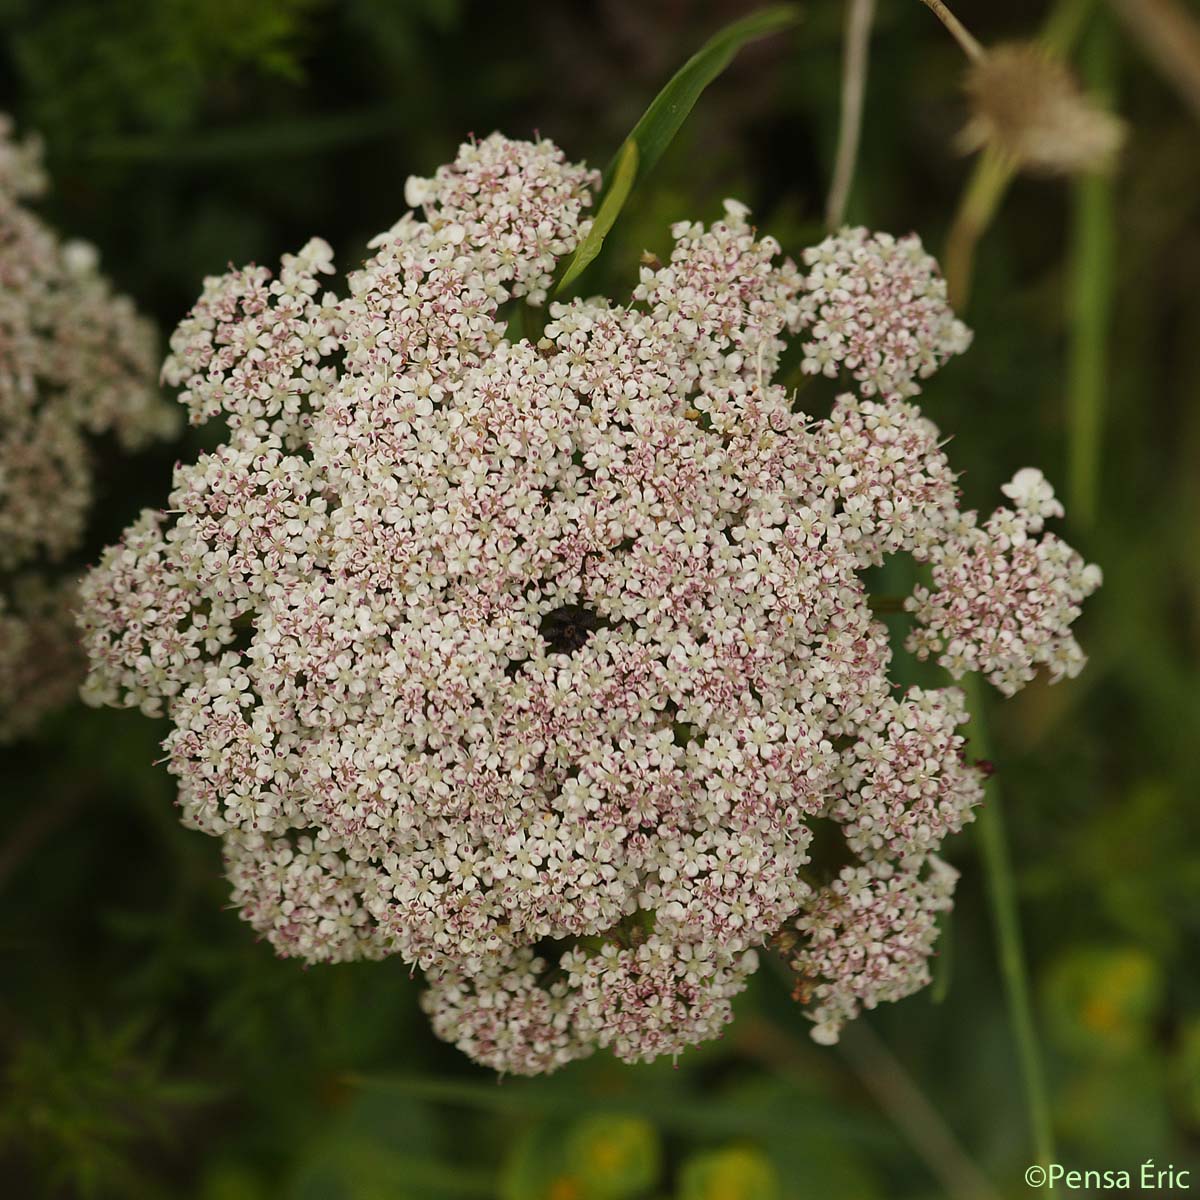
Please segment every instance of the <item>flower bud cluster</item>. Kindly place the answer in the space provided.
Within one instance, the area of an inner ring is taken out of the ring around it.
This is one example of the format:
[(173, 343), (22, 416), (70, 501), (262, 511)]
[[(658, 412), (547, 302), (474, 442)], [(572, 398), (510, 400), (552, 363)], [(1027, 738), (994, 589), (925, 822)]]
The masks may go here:
[[(277, 951), (317, 963), (395, 955), (426, 972), (425, 1008), (437, 1033), (501, 1072), (542, 1073), (604, 1046), (628, 1062), (674, 1053), (720, 1032), (766, 941), (792, 927), (819, 1034), (828, 1039), (860, 1006), (905, 995), (923, 982), (936, 913), (948, 905), (954, 875), (934, 854), (980, 801), (980, 773), (964, 757), (962, 696), (955, 689), (895, 691), (887, 629), (873, 614), (862, 572), (902, 549), (945, 570), (938, 548), (962, 533), (956, 486), (935, 426), (904, 398), (840, 396), (828, 418), (813, 420), (773, 378), (787, 338), (805, 325), (806, 279), (733, 201), (714, 224), (678, 223), (668, 263), (644, 266), (630, 301), (553, 302), (538, 341), (507, 336), (513, 299), (542, 300), (556, 262), (585, 237), (593, 175), (550, 145), (491, 136), (407, 191), (420, 208), (377, 239), (340, 300), (319, 282), (333, 270), (328, 245), (313, 240), (274, 277), (257, 267), (215, 278), (175, 336), (165, 371), (196, 421), (223, 416), (229, 435), (219, 449), (179, 468), (165, 513), (146, 512), (86, 580), (81, 621), (92, 664), (88, 698), (170, 716), (165, 746), (186, 823), (222, 839), (236, 906)], [(924, 362), (929, 324), (917, 323), (913, 355)]]

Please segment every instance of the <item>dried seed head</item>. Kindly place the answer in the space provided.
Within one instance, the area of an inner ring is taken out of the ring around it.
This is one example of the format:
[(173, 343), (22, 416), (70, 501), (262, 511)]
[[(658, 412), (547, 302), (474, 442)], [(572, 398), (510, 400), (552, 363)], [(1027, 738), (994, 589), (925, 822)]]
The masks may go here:
[(1055, 174), (1068, 174), (1102, 169), (1111, 164), (1125, 136), (1125, 124), (1083, 92), (1072, 72), (1033, 43), (1011, 43), (997, 46), (970, 67), (965, 84), (973, 115), (960, 136), (960, 145), (969, 153), (990, 145), (1010, 156), (1021, 168)]

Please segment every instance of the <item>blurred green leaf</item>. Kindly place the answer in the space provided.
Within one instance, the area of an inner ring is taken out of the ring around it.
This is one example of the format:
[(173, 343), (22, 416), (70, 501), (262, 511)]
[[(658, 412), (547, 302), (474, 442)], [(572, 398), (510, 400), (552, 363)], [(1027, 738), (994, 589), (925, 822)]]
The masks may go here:
[(796, 1103), (787, 1111), (777, 1106), (730, 1104), (717, 1099), (692, 1100), (634, 1090), (619, 1095), (601, 1094), (536, 1082), (524, 1084), (513, 1081), (487, 1085), (417, 1077), (353, 1074), (345, 1077), (349, 1086), (437, 1102), (516, 1114), (551, 1114), (560, 1116), (605, 1113), (646, 1117), (661, 1127), (697, 1134), (759, 1134), (791, 1131), (799, 1119), (827, 1135), (865, 1142), (876, 1141), (880, 1136), (874, 1126), (826, 1112), (820, 1103)]
[(1044, 984), (1044, 998), (1052, 1033), (1063, 1047), (1085, 1057), (1126, 1058), (1144, 1050), (1151, 1036), (1151, 1028), (1161, 998), (1163, 982), (1157, 963), (1138, 947), (1080, 948), (1070, 951), (1051, 967)]
[(261, 1182), (253, 1172), (236, 1164), (218, 1163), (207, 1171), (200, 1192), (200, 1200), (267, 1200), (267, 1194)]
[(494, 1197), (495, 1181), (490, 1172), (435, 1159), (418, 1153), (398, 1151), (369, 1140), (348, 1135), (326, 1146), (304, 1170), (291, 1192), (292, 1200), (332, 1200), (335, 1196), (349, 1200), (456, 1200), (461, 1197)]
[(635, 1118), (595, 1114), (568, 1124), (554, 1118), (538, 1122), (521, 1137), (507, 1156), (501, 1178), (501, 1200), (637, 1200), (659, 1180), (661, 1154), (657, 1132), (648, 1122)]
[[(804, 1200), (808, 1197), (852, 1197), (856, 1200), (871, 1200), (880, 1194), (871, 1167), (886, 1151), (883, 1139), (873, 1153), (864, 1153), (861, 1145), (845, 1137), (833, 1138), (811, 1126), (806, 1119), (798, 1119), (785, 1131), (761, 1131), (755, 1141), (781, 1177), (784, 1200)], [(729, 1090), (727, 1100), (755, 1107), (772, 1106), (786, 1112), (797, 1112), (797, 1088), (784, 1083), (776, 1077), (754, 1075)], [(840, 1098), (831, 1094), (828, 1085), (815, 1070), (806, 1085), (830, 1109), (842, 1108), (843, 1117), (870, 1122), (874, 1114), (857, 1113)], [(820, 1065), (821, 1051), (813, 1046), (814, 1068)], [(904, 1144), (896, 1137), (892, 1146), (898, 1150)]]
[(414, 1100), (361, 1093), (350, 1096), (335, 1086), (326, 1090), (328, 1113), (312, 1141), (304, 1147), (291, 1194), (293, 1200), (327, 1200), (342, 1196), (350, 1200), (456, 1200), (460, 1197), (495, 1197), (497, 1184), (494, 1172), (465, 1162), (461, 1153), (446, 1140), (429, 1109)]
[(37, 122), (58, 154), (95, 137), (130, 128), (176, 131), (191, 122), (214, 84), (233, 79), (246, 70), (295, 82), (302, 78), (301, 54), (316, 23), (311, 18), (325, 0), (105, 0), (61, 0), (57, 4), (27, 0), (19, 5), (12, 55), (32, 94)]
[(623, 1200), (640, 1195), (657, 1181), (660, 1169), (660, 1151), (658, 1135), (652, 1125), (642, 1119), (613, 1115), (597, 1115), (582, 1118), (566, 1134), (564, 1153), (567, 1162), (585, 1181), (585, 1190), (590, 1200)]
[(1175, 1092), (1188, 1121), (1194, 1129), (1200, 1128), (1200, 1018), (1192, 1017), (1184, 1027), (1180, 1035), (1178, 1050), (1171, 1065), (1171, 1075)]
[(91, 157), (102, 160), (200, 164), (244, 160), (260, 160), (300, 155), (311, 156), (339, 147), (378, 139), (396, 130), (403, 121), (403, 113), (390, 109), (375, 109), (361, 112), (267, 122), (209, 131), (183, 139), (157, 136), (113, 137), (96, 140), (87, 150)]
[(526, 1131), (516, 1142), (504, 1161), (500, 1183), (500, 1200), (554, 1200), (563, 1196), (581, 1200), (583, 1192), (583, 1181), (578, 1174), (570, 1170), (564, 1160), (563, 1128), (560, 1122), (540, 1122)]
[(750, 1148), (735, 1147), (702, 1154), (685, 1163), (680, 1175), (678, 1200), (781, 1200), (782, 1193), (778, 1174), (769, 1159), (760, 1152)]
[(1070, 1074), (1057, 1091), (1056, 1115), (1064, 1140), (1110, 1160), (1115, 1147), (1127, 1148), (1150, 1147), (1141, 1158), (1162, 1153), (1158, 1148), (1168, 1146), (1169, 1119), (1160, 1065), (1151, 1059), (1134, 1060), (1117, 1063), (1082, 1064), (1078, 1070)]
[(43, 1167), (51, 1179), (85, 1196), (113, 1193), (132, 1195), (142, 1187), (145, 1145), (168, 1138), (172, 1118), (184, 1108), (214, 1100), (215, 1089), (171, 1079), (165, 1074), (161, 1052), (151, 1044), (144, 1020), (131, 1019), (106, 1029), (94, 1024), (81, 1030), (62, 1026), (43, 1038), (27, 1038), (19, 1043), (5, 1073), (0, 1112), (0, 1145)]

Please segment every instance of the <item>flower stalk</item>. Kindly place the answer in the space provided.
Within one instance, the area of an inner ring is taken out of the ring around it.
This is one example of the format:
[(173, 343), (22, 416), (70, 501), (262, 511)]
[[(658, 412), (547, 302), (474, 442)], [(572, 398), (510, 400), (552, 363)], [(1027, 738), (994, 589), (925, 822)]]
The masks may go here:
[(951, 11), (942, 0), (921, 0), (925, 5), (934, 13), (951, 34), (967, 56), (974, 61), (982, 58), (985, 52), (982, 46)]
[(852, 0), (848, 3), (844, 47), (839, 135), (831, 186), (826, 209), (826, 226), (833, 232), (842, 225), (857, 163), (861, 134), (869, 55), (869, 43), (875, 8), (875, 0)]
[[(977, 827), (1005, 994), (1023, 1082), (1034, 1151), (1040, 1164), (1055, 1162), (1055, 1143), (1045, 1073), (1037, 1034), (1023, 944), (1013, 871), (1005, 830), (1001, 795), (997, 781), (993, 777), (987, 784), (987, 799), (980, 812)], [(970, 727), (975, 755), (986, 760), (991, 756), (981, 684), (976, 676), (969, 676), (964, 685), (972, 717)]]
[[(1074, 520), (1081, 529), (1093, 526), (1098, 508), (1103, 425), (1108, 367), (1108, 338), (1112, 319), (1114, 266), (1116, 237), (1113, 178), (1105, 172), (1091, 172), (1074, 183), (1072, 211), (1071, 330), (1068, 394), (1068, 491)], [(1116, 48), (1111, 21), (1102, 13), (1090, 29), (1084, 45), (1083, 72), (1092, 91), (1108, 96), (1115, 86)]]
[[(1018, 169), (1020, 164), (998, 147), (989, 145), (979, 155), (963, 193), (948, 235), (943, 260), (950, 302), (958, 313), (966, 312), (970, 293), (976, 247), (990, 226)], [(1067, 59), (1080, 36), (1096, 0), (1060, 0), (1049, 16), (1036, 44), (1052, 61)]]

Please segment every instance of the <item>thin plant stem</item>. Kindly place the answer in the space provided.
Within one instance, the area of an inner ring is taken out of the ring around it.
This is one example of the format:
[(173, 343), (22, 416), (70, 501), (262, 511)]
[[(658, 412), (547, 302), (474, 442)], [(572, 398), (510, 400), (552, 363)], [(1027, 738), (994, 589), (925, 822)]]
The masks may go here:
[(1076, 45), (1097, 5), (1097, 0), (1059, 0), (1049, 15), (1038, 39), (1039, 45), (1051, 56), (1062, 59), (1066, 58)]
[[(1039, 1162), (1045, 1165), (1055, 1161), (1055, 1145), (1046, 1080), (1036, 1030), (1010, 855), (1005, 832), (1000, 791), (994, 779), (989, 782), (987, 800), (976, 824), (1010, 1022), (1019, 1060), (1034, 1151)], [(969, 675), (963, 684), (972, 718), (969, 727), (973, 750), (979, 758), (990, 757), (981, 683), (978, 676)]]
[(925, 5), (936, 15), (971, 60), (976, 61), (982, 58), (985, 52), (982, 46), (967, 30), (942, 0), (921, 0)]
[(968, 1200), (998, 1200), (998, 1194), (959, 1144), (953, 1133), (911, 1075), (864, 1019), (859, 1019), (849, 1025), (840, 1037), (839, 1048), (868, 1090), (931, 1167), (948, 1196)]
[(843, 222), (855, 171), (860, 144), (869, 55), (869, 44), (875, 9), (875, 0), (848, 0), (843, 50), (843, 62), (839, 134), (832, 180), (826, 208), (826, 225), (832, 231), (840, 227)]
[(1196, 117), (1200, 120), (1200, 22), (1182, 5), (1173, 0), (1109, 0), (1110, 4), (1139, 43), (1143, 51), (1159, 71), (1172, 85)]
[(953, 908), (941, 914), (937, 944), (937, 954), (933, 970), (930, 998), (933, 1005), (940, 1005), (944, 1003), (949, 993), (953, 972), (954, 948), (954, 933)]
[[(1107, 350), (1113, 303), (1113, 280), (1116, 238), (1113, 180), (1107, 173), (1091, 173), (1076, 182), (1073, 189), (1070, 350), (1068, 385), (1068, 480), (1069, 512), (1078, 526), (1085, 529), (1094, 525), (1098, 505), (1103, 425), (1108, 367)], [(1085, 40), (1082, 65), (1085, 81), (1093, 92), (1108, 99), (1114, 88), (1116, 45), (1108, 14), (1098, 14)]]
[(948, 234), (943, 257), (943, 265), (950, 305), (960, 314), (966, 310), (972, 282), (975, 251), (980, 240), (991, 224), (1015, 172), (1015, 168), (1009, 159), (990, 145), (980, 154), (961, 198)]
[[(943, 258), (943, 263), (950, 303), (960, 313), (966, 310), (972, 282), (975, 253), (979, 242), (991, 224), (1016, 173), (1016, 166), (1009, 158), (989, 146), (979, 155), (965, 188), (947, 237)], [(1050, 14), (1037, 42), (1049, 56), (1065, 58), (1078, 39), (1096, 0), (1059, 0)]]
[[(977, 828), (1011, 1027), (1018, 1054), (1034, 1152), (1039, 1161), (1046, 1165), (1055, 1160), (1055, 1143), (1045, 1074), (1038, 1042), (1000, 793), (995, 780), (988, 783), (989, 797), (977, 823)], [(994, 217), (1016, 171), (1012, 163), (990, 148), (979, 157), (962, 199), (946, 244), (946, 274), (951, 301), (960, 312), (965, 308), (969, 296), (975, 248)], [(1047, 54), (1065, 58), (1080, 35), (1094, 0), (1059, 0), (1039, 39)], [(965, 686), (972, 715), (971, 729), (976, 753), (985, 759), (989, 754), (982, 688), (976, 676), (970, 676)]]
[[(950, 1200), (998, 1200), (998, 1195), (914, 1079), (861, 1017), (845, 1029), (838, 1044), (843, 1056), (882, 1111), (913, 1148)], [(739, 1023), (736, 1042), (742, 1052), (780, 1074), (811, 1081), (817, 1066), (810, 1046), (786, 1029), (759, 1014)]]

